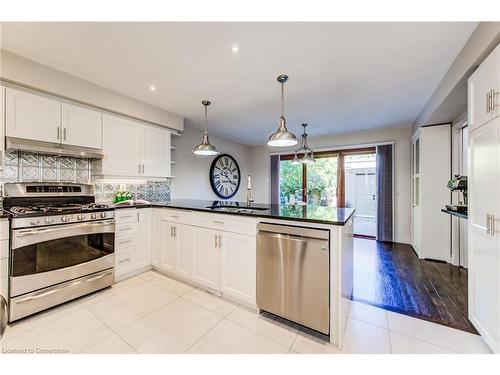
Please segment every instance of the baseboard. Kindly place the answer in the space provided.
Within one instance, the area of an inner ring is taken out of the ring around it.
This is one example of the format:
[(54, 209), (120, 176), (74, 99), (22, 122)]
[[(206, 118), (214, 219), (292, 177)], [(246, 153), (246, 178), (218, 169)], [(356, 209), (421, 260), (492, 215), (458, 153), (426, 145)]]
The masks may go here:
[(397, 236), (394, 238), (394, 242), (405, 244), (411, 245), (411, 240), (410, 236)]

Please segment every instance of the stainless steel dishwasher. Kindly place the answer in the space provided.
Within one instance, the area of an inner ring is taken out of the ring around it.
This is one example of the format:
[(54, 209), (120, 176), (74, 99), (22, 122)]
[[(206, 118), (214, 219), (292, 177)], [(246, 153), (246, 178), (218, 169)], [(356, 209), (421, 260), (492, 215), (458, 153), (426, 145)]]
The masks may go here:
[(259, 223), (258, 227), (257, 250), (257, 305), (259, 309), (269, 312), (328, 335), (329, 331), (329, 286), (330, 282), (329, 271), (329, 231), (325, 230), (264, 223)]

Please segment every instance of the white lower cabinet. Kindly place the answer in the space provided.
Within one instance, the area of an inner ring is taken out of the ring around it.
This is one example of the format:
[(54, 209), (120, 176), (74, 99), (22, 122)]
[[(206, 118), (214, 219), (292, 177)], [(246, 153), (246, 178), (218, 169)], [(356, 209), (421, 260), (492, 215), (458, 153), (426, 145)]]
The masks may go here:
[(219, 277), (220, 239), (220, 232), (212, 229), (193, 227), (193, 232), (194, 236), (193, 241), (194, 254), (193, 271), (193, 281), (206, 287), (219, 292)]
[[(190, 213), (191, 217), (184, 211), (165, 209), (155, 209), (153, 221), (152, 265), (157, 269), (182, 278), (208, 290), (218, 292), (224, 296), (252, 306), (256, 305), (256, 239), (255, 232), (248, 229), (251, 223), (256, 228), (256, 221), (249, 223), (249, 218), (237, 218), (224, 215), (217, 215), (217, 221), (210, 216), (195, 212)], [(242, 228), (239, 233), (222, 230), (217, 226), (222, 222), (227, 222), (231, 229)], [(192, 222), (196, 225), (187, 224)]]
[(256, 306), (256, 237), (252, 236), (233, 233), (223, 232), (221, 242), (221, 270), (220, 289), (223, 295), (229, 296)]
[(147, 208), (138, 209), (132, 208), (130, 209), (124, 209), (116, 210), (115, 217), (115, 225), (116, 229), (115, 240), (115, 279), (121, 279), (134, 274), (138, 273), (151, 266), (151, 226), (152, 216), (151, 209)]

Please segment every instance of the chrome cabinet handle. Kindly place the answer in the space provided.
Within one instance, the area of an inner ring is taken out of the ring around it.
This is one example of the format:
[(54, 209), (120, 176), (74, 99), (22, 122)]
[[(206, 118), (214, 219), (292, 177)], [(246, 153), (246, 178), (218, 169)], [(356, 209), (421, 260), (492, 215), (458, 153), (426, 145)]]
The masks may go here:
[(490, 93), (488, 92), (486, 92), (486, 97), (485, 101), (486, 105), (486, 113), (489, 113), (490, 106), (489, 103), (489, 97)]
[(125, 231), (132, 230), (132, 227), (130, 226), (126, 226), (128, 227), (124, 227), (119, 230), (120, 232)]
[(66, 130), (68, 129), (64, 128), (63, 129), (63, 140), (66, 140)]
[(178, 237), (177, 236), (177, 230), (176, 232), (177, 228), (175, 227), (173, 227), (174, 231), (174, 238)]
[(170, 227), (170, 236), (172, 239), (173, 235), (173, 227)]
[(57, 138), (59, 141), (60, 137), (60, 127), (57, 127)]
[(130, 243), (133, 241), (131, 240), (127, 240), (123, 241), (120, 241), (119, 243), (120, 245), (123, 244)]
[(127, 258), (122, 260), (121, 260), (118, 262), (119, 264), (127, 262), (131, 260), (131, 258)]
[(175, 216), (173, 215), (168, 217), (171, 217), (169, 218), (175, 219), (179, 219), (179, 216)]
[(496, 96), (500, 95), (499, 94), (499, 92), (495, 92), (494, 88), (493, 90), (492, 88), (491, 101), (491, 111), (494, 112), (496, 107), (500, 106), (497, 104), (496, 103)]
[(213, 237), (215, 237), (215, 248), (218, 248), (219, 247), (218, 242), (218, 235), (217, 234)]
[(144, 174), (144, 168), (145, 168), (143, 163), (142, 166), (142, 174)]
[(214, 220), (213, 222), (217, 224), (225, 224), (223, 223), (225, 222), (221, 221)]
[(491, 222), (490, 218), (491, 216), (490, 214), (486, 214), (486, 234), (489, 235), (491, 234), (491, 230), (490, 228)]
[(141, 174), (141, 163), (139, 163), (138, 166), (138, 173)]
[(490, 234), (491, 236), (495, 236), (496, 231), (495, 230), (495, 215), (491, 214), (490, 213), (489, 218), (490, 221), (489, 226)]

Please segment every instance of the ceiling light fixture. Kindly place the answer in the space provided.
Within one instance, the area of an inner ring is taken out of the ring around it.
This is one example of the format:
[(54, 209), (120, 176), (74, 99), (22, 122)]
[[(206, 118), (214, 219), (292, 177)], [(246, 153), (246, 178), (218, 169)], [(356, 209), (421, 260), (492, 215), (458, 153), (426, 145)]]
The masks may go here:
[(274, 133), (270, 135), (267, 141), (267, 145), (274, 147), (284, 147), (296, 145), (298, 141), (296, 137), (293, 133), (289, 132), (286, 126), (286, 121), (284, 115), (284, 84), (288, 79), (288, 75), (281, 75), (277, 77), (277, 81), (281, 84), (281, 116), (279, 122), (278, 130)]
[(231, 50), (232, 50), (233, 53), (238, 53), (239, 51), (239, 47), (236, 45), (234, 45)]
[[(307, 164), (311, 164), (316, 162), (313, 151), (308, 145), (308, 135), (306, 132), (306, 127), (309, 125), (306, 123), (300, 124), (303, 128), (302, 141), (302, 145), (299, 149), (295, 151), (294, 159), (292, 160), (292, 164), (296, 165), (302, 163)], [(299, 152), (304, 154), (301, 159), (298, 156)]]
[(202, 143), (198, 145), (194, 148), (192, 152), (197, 155), (208, 156), (216, 155), (219, 153), (218, 152), (214, 146), (210, 144), (207, 129), (207, 108), (211, 103), (210, 101), (205, 100), (201, 101), (205, 108), (205, 127), (204, 134), (202, 138)]
[(156, 91), (156, 86), (152, 85), (150, 85), (149, 88), (150, 91)]

